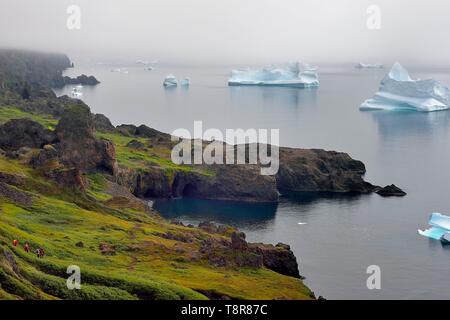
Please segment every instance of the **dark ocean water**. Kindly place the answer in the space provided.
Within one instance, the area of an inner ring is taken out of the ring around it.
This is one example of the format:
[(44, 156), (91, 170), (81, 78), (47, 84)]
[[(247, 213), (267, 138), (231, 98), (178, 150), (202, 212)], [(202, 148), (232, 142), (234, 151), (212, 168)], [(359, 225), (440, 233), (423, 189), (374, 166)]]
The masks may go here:
[[(321, 87), (317, 89), (305, 89), (242, 87), (228, 87), (226, 81), (232, 66), (216, 67), (184, 67), (156, 66), (155, 70), (147, 71), (138, 65), (102, 65), (90, 63), (69, 70), (67, 74), (76, 75), (83, 73), (95, 75), (102, 83), (94, 88), (83, 87), (83, 99), (97, 113), (104, 113), (116, 124), (126, 123), (145, 124), (165, 132), (180, 128), (193, 129), (193, 120), (202, 120), (204, 128), (275, 128), (280, 129), (280, 141), (283, 146), (326, 149), (348, 152), (352, 157), (363, 161), (367, 168), (366, 180), (378, 185), (397, 184), (409, 194), (403, 198), (383, 198), (376, 195), (349, 196), (300, 195), (296, 198), (284, 199), (277, 205), (253, 204), (185, 199), (158, 202), (154, 205), (167, 217), (175, 217), (190, 223), (212, 220), (237, 226), (246, 233), (249, 241), (273, 243), (282, 242), (290, 244), (299, 260), (301, 273), (315, 293), (331, 299), (431, 299), (450, 298), (450, 250), (417, 234), (417, 229), (426, 227), (430, 213), (435, 211), (450, 214), (450, 112), (416, 113), (360, 112), (358, 108), (362, 101), (374, 94), (386, 70), (357, 70), (350, 66), (322, 66), (320, 70)], [(164, 89), (162, 85), (163, 77), (171, 72), (180, 78), (187, 76), (191, 78), (191, 88)], [(366, 270), (369, 265), (378, 265), (381, 269), (381, 290), (368, 290), (366, 286)], [(450, 73), (411, 68), (413, 77), (434, 78), (450, 86)], [(111, 69), (125, 67), (129, 73), (114, 73)], [(55, 91), (59, 94), (70, 93), (72, 86)]]

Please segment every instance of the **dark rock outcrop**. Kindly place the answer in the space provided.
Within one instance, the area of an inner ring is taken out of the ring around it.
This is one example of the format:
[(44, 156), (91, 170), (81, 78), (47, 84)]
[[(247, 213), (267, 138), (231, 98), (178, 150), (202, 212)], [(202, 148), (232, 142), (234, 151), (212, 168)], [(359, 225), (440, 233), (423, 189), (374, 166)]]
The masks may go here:
[(373, 192), (375, 187), (369, 183), (364, 181), (362, 177), (366, 171), (363, 163), (353, 159), (346, 153), (313, 149), (311, 150), (302, 149), (280, 148), (280, 167), (276, 177), (278, 189), (282, 192), (313, 192), (368, 193)]
[(40, 124), (34, 121), (27, 119), (13, 119), (0, 126), (0, 148), (6, 151), (17, 150), (23, 147), (34, 148), (42, 148), (44, 145), (52, 143), (56, 140), (56, 135), (51, 131), (45, 128)]
[(145, 150), (145, 145), (141, 142), (137, 140), (131, 140), (126, 146), (126, 147), (131, 148), (137, 150)]
[(85, 178), (82, 174), (80, 170), (76, 168), (68, 168), (70, 169), (62, 168), (57, 168), (59, 169), (52, 170), (45, 173), (47, 177), (53, 180), (60, 185), (76, 189), (80, 191), (86, 191), (87, 183)]
[(117, 163), (115, 157), (115, 148), (111, 141), (97, 139), (94, 135), (94, 124), (93, 117), (88, 107), (80, 106), (72, 106), (65, 111), (55, 130), (59, 143), (57, 147), (59, 151), (59, 158), (60, 162), (68, 167), (74, 167), (84, 172), (88, 172), (100, 170), (115, 174), (117, 169)]
[(137, 136), (141, 137), (150, 138), (156, 141), (170, 141), (170, 135), (144, 125), (137, 126), (129, 124), (123, 124), (116, 127), (116, 130), (120, 133), (127, 136)]
[(60, 87), (66, 85), (89, 85), (91, 86), (96, 85), (100, 83), (94, 76), (88, 76), (83, 74), (75, 78), (73, 78), (66, 76), (63, 77), (60, 82), (55, 82), (55, 87)]
[(115, 130), (115, 128), (112, 124), (110, 120), (105, 115), (101, 114), (94, 114), (93, 116), (94, 126), (97, 131), (107, 132), (111, 132)]
[(281, 274), (298, 278), (301, 278), (299, 271), (297, 260), (294, 254), (291, 250), (289, 245), (279, 243), (276, 246), (264, 244), (250, 244), (250, 249), (254, 252), (262, 255), (263, 259), (263, 263), (265, 267), (276, 272)]
[(402, 197), (406, 195), (406, 192), (405, 192), (401, 189), (393, 184), (391, 185), (389, 185), (383, 188), (380, 188), (375, 192), (381, 196), (386, 197), (396, 196), (397, 197)]
[(0, 183), (0, 197), (4, 197), (17, 204), (22, 205), (28, 206), (32, 204), (33, 200), (33, 197), (29, 194), (13, 187), (5, 183), (1, 182)]

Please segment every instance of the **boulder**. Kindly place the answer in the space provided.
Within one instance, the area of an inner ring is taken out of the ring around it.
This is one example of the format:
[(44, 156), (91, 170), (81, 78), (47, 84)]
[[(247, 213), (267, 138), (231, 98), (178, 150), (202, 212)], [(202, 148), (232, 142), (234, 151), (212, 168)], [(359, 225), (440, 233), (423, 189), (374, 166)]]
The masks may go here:
[(300, 277), (297, 260), (294, 254), (291, 250), (289, 245), (284, 244), (280, 243), (275, 246), (266, 244), (262, 244), (249, 244), (249, 249), (253, 252), (262, 255), (263, 259), (263, 263), (265, 267), (276, 272), (281, 274), (298, 278), (302, 278)]
[(0, 126), (0, 148), (6, 151), (16, 151), (23, 147), (32, 148), (42, 148), (45, 144), (53, 143), (56, 139), (56, 135), (51, 131), (45, 128), (41, 124), (29, 119), (13, 119)]
[(136, 135), (137, 126), (128, 124), (123, 124), (116, 127), (116, 131), (126, 136), (131, 136)]
[(97, 131), (107, 132), (111, 132), (115, 130), (115, 128), (112, 124), (110, 120), (105, 115), (101, 114), (94, 114), (93, 118), (94, 124), (94, 126)]
[(55, 130), (59, 141), (57, 148), (59, 151), (59, 159), (61, 163), (68, 167), (74, 167), (83, 172), (88, 172), (100, 170), (113, 174), (117, 173), (117, 164), (115, 156), (115, 148), (112, 142), (95, 138), (94, 134), (95, 130), (93, 117), (88, 107), (80, 105), (76, 105), (66, 109)]
[(246, 240), (245, 241), (246, 235), (242, 232), (233, 232), (231, 235), (231, 248), (234, 250), (244, 251), (248, 249), (248, 244)]
[(141, 142), (137, 140), (131, 140), (126, 146), (126, 147), (137, 150), (144, 150), (146, 149), (144, 144)]
[(402, 197), (408, 194), (398, 187), (395, 185), (393, 184), (377, 190), (376, 193), (384, 197), (392, 197), (390, 196)]

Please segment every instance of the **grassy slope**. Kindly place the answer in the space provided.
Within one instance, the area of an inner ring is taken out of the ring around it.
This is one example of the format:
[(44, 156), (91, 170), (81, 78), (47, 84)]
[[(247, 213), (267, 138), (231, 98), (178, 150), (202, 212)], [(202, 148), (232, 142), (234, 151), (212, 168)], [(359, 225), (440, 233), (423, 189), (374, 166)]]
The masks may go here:
[[(147, 214), (138, 206), (123, 199), (113, 198), (105, 192), (106, 180), (101, 174), (89, 175), (90, 186), (87, 195), (76, 194), (71, 190), (63, 190), (23, 163), (0, 156), (0, 172), (18, 175), (24, 182), (15, 190), (32, 196), (32, 204), (11, 201), (0, 194), (0, 299), (162, 299), (202, 299), (207, 298), (198, 292), (210, 291), (224, 294), (235, 298), (252, 299), (309, 299), (311, 293), (300, 280), (278, 274), (266, 269), (219, 268), (213, 267), (206, 261), (194, 259), (193, 254), (199, 250), (201, 239), (222, 236), (209, 234), (199, 230), (170, 224), (155, 214)], [(155, 162), (160, 165), (174, 166), (154, 155), (143, 154), (143, 158), (134, 158), (138, 151), (131, 151), (124, 147), (130, 139), (114, 134), (104, 135), (116, 143), (119, 161)], [(53, 128), (57, 121), (41, 116), (25, 114), (14, 108), (0, 108), (0, 123), (12, 118), (29, 117)], [(68, 290), (66, 286), (66, 268), (70, 265), (79, 265), (82, 273), (82, 290)], [(13, 248), (11, 244), (13, 239), (29, 242), (33, 248), (44, 247), (47, 255), (44, 259), (37, 259), (33, 253), (26, 254), (21, 247)], [(195, 237), (195, 242), (188, 243), (165, 239), (160, 235), (169, 232)], [(115, 255), (102, 255), (99, 249), (101, 243), (115, 248)], [(14, 263), (7, 259), (8, 252), (12, 254), (19, 270), (13, 268)], [(84, 247), (75, 245), (81, 241)], [(123, 160), (131, 154), (131, 159)]]

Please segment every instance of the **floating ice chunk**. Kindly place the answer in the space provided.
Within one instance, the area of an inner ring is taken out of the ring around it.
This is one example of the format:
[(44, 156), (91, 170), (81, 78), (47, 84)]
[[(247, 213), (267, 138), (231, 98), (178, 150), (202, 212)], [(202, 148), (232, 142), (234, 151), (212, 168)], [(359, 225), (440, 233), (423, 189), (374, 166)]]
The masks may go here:
[(381, 82), (379, 90), (372, 99), (367, 100), (360, 105), (360, 110), (389, 110), (393, 111), (402, 110), (409, 110), (427, 112), (445, 110), (449, 109), (449, 89), (437, 81), (431, 79), (425, 80), (415, 80), (411, 78), (407, 70), (405, 69), (397, 62), (393, 66), (391, 70)]
[(191, 86), (190, 85), (190, 78), (186, 77), (181, 81), (181, 85), (185, 87)]
[(164, 86), (167, 87), (177, 86), (178, 84), (178, 82), (176, 78), (173, 74), (168, 74), (170, 75), (167, 75), (163, 83)]
[(143, 69), (147, 71), (152, 71), (154, 68), (151, 66), (147, 66)]
[(317, 68), (301, 62), (296, 62), (294, 63), (288, 63), (280, 65), (271, 65), (259, 70), (253, 70), (248, 68), (244, 70), (232, 70), (228, 83), (231, 86), (251, 85), (256, 86), (280, 86), (306, 88), (307, 87), (319, 87), (319, 81), (317, 72)]
[(71, 93), (72, 96), (75, 97), (81, 97), (83, 94), (81, 88), (82, 90), (82, 86), (78, 85), (76, 87), (72, 88)]
[(450, 240), (450, 236), (448, 235), (450, 232), (450, 217), (443, 215), (439, 213), (433, 213), (430, 217), (429, 222), (430, 228), (425, 230), (418, 230), (419, 234), (435, 240), (440, 240), (443, 242)]
[(358, 63), (356, 66), (356, 68), (363, 69), (380, 69), (384, 68), (384, 65), (379, 63), (371, 64), (362, 63)]

